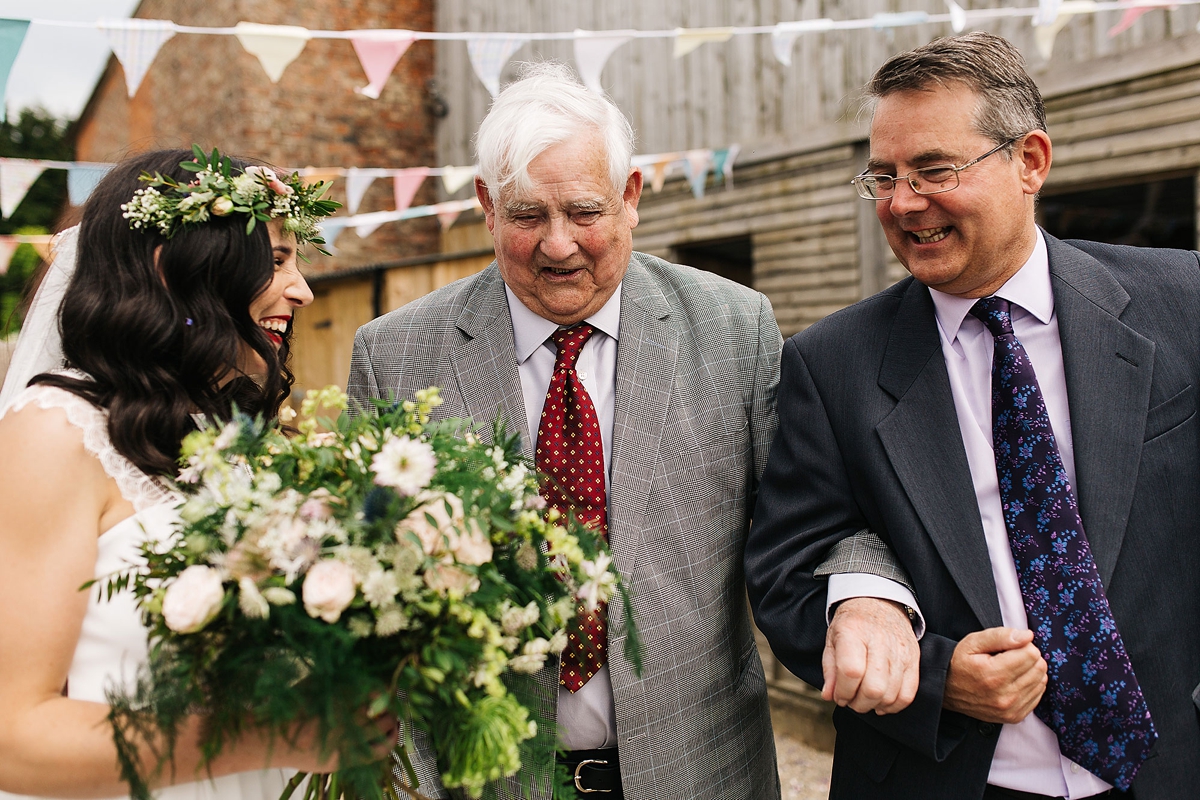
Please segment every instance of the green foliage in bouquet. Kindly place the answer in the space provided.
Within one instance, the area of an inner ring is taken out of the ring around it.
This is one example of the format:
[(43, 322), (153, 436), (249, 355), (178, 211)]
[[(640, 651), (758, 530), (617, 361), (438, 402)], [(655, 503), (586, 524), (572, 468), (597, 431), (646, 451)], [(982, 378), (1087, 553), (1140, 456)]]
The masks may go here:
[[(314, 726), (323, 751), (340, 755), (340, 771), (309, 782), (308, 793), (354, 798), (421, 797), (404, 745), (384, 762), (374, 761), (381, 734), (371, 718), (386, 712), (429, 732), (445, 784), (479, 797), (486, 783), (515, 773), (538, 724), (500, 679), (510, 673), (537, 673), (563, 646), (578, 609), (620, 594), (625, 601), (625, 655), (640, 669), (640, 646), (624, 588), (597, 533), (546, 510), (518, 439), (497, 423), (487, 444), (465, 420), (430, 422), (430, 413), (441, 401), (434, 387), (403, 403), (384, 404), (353, 417), (342, 415), (334, 432), (320, 432), (312, 421), (301, 424), (299, 437), (243, 416), (186, 437), (179, 480), (181, 524), (173, 541), (143, 545), (144, 564), (109, 578), (100, 591), (133, 591), (150, 631), (150, 658), (132, 691), (109, 693), (112, 721), (124, 776), (138, 800), (150, 797), (137, 757), (138, 746), (154, 748), (160, 770), (169, 764), (176, 737), (190, 714), (203, 715), (202, 747), (206, 763), (255, 726), (293, 742), (302, 723)], [(303, 413), (346, 408), (346, 396), (333, 387), (308, 396)], [(394, 758), (404, 764), (398, 784), (392, 786)]]

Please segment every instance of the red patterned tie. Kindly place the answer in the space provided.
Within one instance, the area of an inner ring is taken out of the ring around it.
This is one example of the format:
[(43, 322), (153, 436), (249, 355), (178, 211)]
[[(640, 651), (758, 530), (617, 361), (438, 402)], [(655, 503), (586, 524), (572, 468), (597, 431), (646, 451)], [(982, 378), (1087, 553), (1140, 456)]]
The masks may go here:
[[(594, 528), (607, 540), (605, 473), (601, 434), (595, 408), (575, 369), (580, 351), (595, 329), (584, 323), (568, 329), (560, 329), (551, 337), (559, 350), (542, 413), (537, 437), (536, 465), (543, 476), (542, 494), (549, 506), (563, 513), (573, 513), (581, 522)], [(606, 605), (602, 603), (594, 613), (588, 613), (581, 605), (578, 625), (570, 632), (568, 644), (562, 655), (560, 681), (570, 692), (577, 692), (605, 663), (607, 646)]]

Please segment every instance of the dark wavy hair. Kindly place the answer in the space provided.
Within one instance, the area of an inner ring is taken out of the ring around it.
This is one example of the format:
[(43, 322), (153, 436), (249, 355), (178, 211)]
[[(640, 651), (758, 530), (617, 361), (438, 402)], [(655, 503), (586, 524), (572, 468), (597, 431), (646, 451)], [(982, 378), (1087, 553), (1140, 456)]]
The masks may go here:
[[(193, 156), (189, 150), (159, 150), (135, 156), (117, 165), (98, 185), (84, 207), (79, 237), (77, 267), (63, 299), (59, 320), (66, 366), (86, 372), (90, 380), (63, 374), (42, 373), (29, 382), (64, 388), (107, 410), (110, 439), (117, 450), (146, 474), (175, 474), (182, 437), (195, 428), (192, 414), (201, 413), (212, 419), (229, 419), (234, 404), (243, 412), (273, 417), (289, 394), (294, 379), (287, 367), (289, 334), (279, 352), (250, 315), (250, 303), (269, 286), (275, 272), (268, 230), (261, 223), (247, 236), (245, 215), (236, 214), (185, 227), (168, 240), (154, 231), (132, 231), (121, 209), (144, 184), (138, 178), (143, 172), (160, 173), (187, 184), (194, 176), (178, 165)], [(259, 384), (238, 370), (243, 345), (252, 348), (267, 365), (267, 376)], [(234, 167), (245, 168), (245, 163), (234, 159)]]

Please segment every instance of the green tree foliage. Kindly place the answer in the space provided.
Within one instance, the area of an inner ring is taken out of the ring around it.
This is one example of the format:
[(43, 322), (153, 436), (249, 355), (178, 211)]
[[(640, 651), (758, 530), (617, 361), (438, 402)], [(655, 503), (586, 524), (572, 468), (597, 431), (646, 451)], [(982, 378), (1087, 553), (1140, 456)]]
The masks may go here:
[[(58, 119), (42, 109), (24, 109), (17, 118), (0, 123), (0, 157), (73, 160), (70, 124)], [(44, 234), (51, 231), (67, 200), (67, 180), (65, 170), (46, 170), (32, 186), (11, 218), (0, 220), (0, 234)], [(16, 251), (6, 273), (0, 276), (0, 338), (19, 329), (20, 319), (16, 312), (29, 282), (40, 264), (40, 259), (30, 245), (21, 245)]]

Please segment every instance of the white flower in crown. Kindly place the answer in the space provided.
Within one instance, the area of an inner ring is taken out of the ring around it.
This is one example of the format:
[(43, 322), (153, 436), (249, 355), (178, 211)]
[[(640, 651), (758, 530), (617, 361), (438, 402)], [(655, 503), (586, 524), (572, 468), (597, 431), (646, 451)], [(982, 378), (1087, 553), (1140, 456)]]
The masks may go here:
[(372, 458), (371, 469), (375, 473), (374, 482), (379, 485), (393, 487), (400, 495), (411, 496), (416, 495), (429, 484), (433, 476), (437, 463), (436, 456), (430, 444), (403, 436), (388, 441)]

